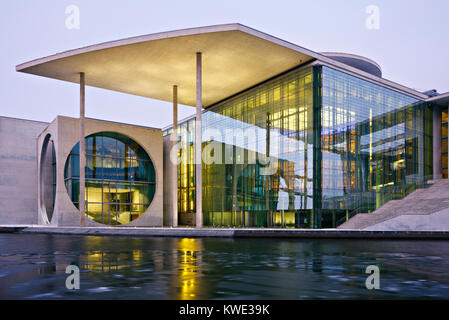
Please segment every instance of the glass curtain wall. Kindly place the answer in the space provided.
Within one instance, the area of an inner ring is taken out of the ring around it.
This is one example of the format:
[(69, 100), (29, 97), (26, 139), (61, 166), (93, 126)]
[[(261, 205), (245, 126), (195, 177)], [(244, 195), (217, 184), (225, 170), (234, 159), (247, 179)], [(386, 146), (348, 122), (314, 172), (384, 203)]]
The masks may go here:
[[(182, 225), (184, 221), (183, 215), (188, 214), (192, 214), (196, 212), (195, 201), (196, 172), (194, 163), (195, 151), (195, 118), (193, 118), (178, 124), (178, 166), (177, 170), (178, 178), (178, 204), (179, 224)], [(163, 132), (164, 137), (165, 136), (172, 133), (173, 129), (168, 129)]]
[[(85, 173), (86, 185), (85, 190), (86, 194), (85, 198), (86, 202), (85, 209), (87, 216), (95, 221), (103, 224), (118, 225), (128, 223), (136, 219), (145, 212), (154, 197), (155, 189), (155, 172), (153, 164), (146, 151), (131, 139), (118, 133), (104, 132), (85, 137), (86, 161)], [(70, 153), (65, 166), (65, 186), (74, 205), (79, 209), (79, 142)]]
[[(414, 98), (326, 67), (311, 67), (290, 72), (209, 108), (203, 114), (203, 204), (204, 226), (325, 228), (338, 226), (357, 213), (369, 213), (390, 200), (404, 197), (432, 176), (432, 112), (428, 105)], [(194, 119), (179, 125), (182, 133), (179, 139), (179, 155), (182, 160), (178, 167), (178, 182), (179, 212), (195, 212), (194, 177)]]
[(321, 165), (322, 185), (321, 195), (322, 211), (322, 227), (336, 227), (356, 213), (373, 211), (388, 201), (394, 199), (400, 199), (419, 186), (432, 174), (432, 110), (425, 104), (410, 97), (329, 68), (323, 66), (322, 77), (321, 142), (322, 161)]
[(203, 115), (203, 202), (204, 224), (208, 226), (230, 226), (261, 227), (279, 226), (288, 227), (311, 227), (313, 202), (313, 158), (312, 125), (313, 119), (312, 68), (307, 68), (284, 76), (256, 87), (240, 95), (208, 109)]
[(446, 179), (448, 178), (448, 110), (446, 109), (447, 110), (442, 110), (442, 142), (441, 146), (442, 154), (441, 158), (442, 160), (442, 170), (443, 178)]

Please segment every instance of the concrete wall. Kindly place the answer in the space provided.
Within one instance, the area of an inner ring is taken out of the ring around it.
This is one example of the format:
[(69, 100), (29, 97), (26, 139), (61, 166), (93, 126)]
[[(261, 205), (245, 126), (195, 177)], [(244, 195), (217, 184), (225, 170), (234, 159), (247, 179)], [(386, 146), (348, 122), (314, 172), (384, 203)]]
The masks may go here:
[(402, 215), (366, 228), (362, 230), (375, 231), (449, 231), (449, 209), (445, 209), (438, 212), (432, 214), (424, 215)]
[[(38, 142), (38, 164), (40, 168), (42, 148), (46, 139), (49, 134), (54, 142), (56, 157), (56, 196), (52, 221), (47, 220), (45, 207), (40, 200), (37, 216), (40, 224), (48, 224), (58, 226), (79, 226), (80, 222), (79, 212), (72, 202), (67, 192), (64, 182), (64, 169), (67, 158), (71, 150), (79, 140), (79, 119), (60, 116), (58, 116), (39, 137)], [(154, 165), (156, 174), (156, 189), (154, 197), (149, 207), (143, 215), (138, 219), (126, 224), (126, 226), (163, 226), (163, 139), (161, 130), (112, 122), (90, 119), (86, 119), (85, 124), (85, 134), (86, 136), (99, 132), (106, 131), (119, 133), (129, 137), (135, 141), (143, 147), (150, 157)], [(87, 218), (87, 226), (103, 226), (101, 225)], [(38, 192), (41, 193), (41, 185), (39, 184), (39, 188)]]
[(37, 186), (37, 152), (36, 143), (38, 135), (48, 126), (49, 123), (4, 117), (0, 117), (0, 224), (37, 224), (37, 219), (38, 195)]

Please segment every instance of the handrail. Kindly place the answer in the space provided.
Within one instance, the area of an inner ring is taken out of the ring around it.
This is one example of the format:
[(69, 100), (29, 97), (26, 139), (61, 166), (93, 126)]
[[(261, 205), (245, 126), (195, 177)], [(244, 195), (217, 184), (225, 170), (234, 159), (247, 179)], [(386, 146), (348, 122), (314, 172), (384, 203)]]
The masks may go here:
[[(421, 179), (410, 183), (405, 185), (405, 188), (401, 186), (396, 186), (392, 187), (393, 191), (385, 195), (384, 194), (383, 202), (380, 207), (375, 209), (376, 210), (388, 202), (392, 200), (399, 200), (403, 199), (409, 195), (413, 192), (419, 189), (427, 188), (432, 185), (427, 183), (434, 178), (431, 176), (426, 176)], [(364, 211), (368, 211), (373, 208), (371, 208), (368, 203), (363, 203), (358, 207), (352, 210), (345, 216), (336, 221), (336, 227), (345, 222), (348, 221), (357, 214), (361, 213), (368, 214), (368, 212), (362, 212)], [(401, 195), (394, 191), (400, 191), (398, 190), (403, 190), (405, 194)]]

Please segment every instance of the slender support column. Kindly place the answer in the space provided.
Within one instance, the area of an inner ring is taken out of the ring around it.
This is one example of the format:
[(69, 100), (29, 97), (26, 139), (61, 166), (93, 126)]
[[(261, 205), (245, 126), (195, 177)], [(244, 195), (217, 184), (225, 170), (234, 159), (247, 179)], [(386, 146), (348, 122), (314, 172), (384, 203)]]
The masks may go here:
[(434, 106), (433, 113), (433, 179), (442, 179), (442, 167), (441, 146), (441, 125), (442, 119), (441, 110), (438, 106)]
[[(172, 186), (173, 186), (171, 199), (172, 205), (171, 204), (172, 212), (171, 211), (172, 218), (171, 220), (173, 228), (178, 226), (178, 180), (177, 167), (178, 169), (177, 157), (172, 160)], [(177, 155), (178, 141), (177, 140), (178, 135), (177, 131), (178, 115), (178, 89), (177, 85), (173, 85), (173, 125), (172, 150), (176, 148), (175, 154)]]
[(313, 112), (312, 116), (313, 120), (313, 161), (313, 200), (312, 202), (313, 206), (312, 227), (317, 229), (321, 228), (322, 212), (321, 214), (322, 204), (322, 176), (321, 165), (322, 161), (321, 138), (321, 118), (322, 96), (322, 67), (318, 66), (313, 68)]
[(202, 198), (202, 56), (201, 52), (197, 52), (196, 57), (196, 128), (196, 133), (195, 138), (196, 146), (195, 150), (196, 156), (195, 155), (196, 165), (196, 227), (199, 228), (203, 226)]
[(85, 209), (85, 160), (86, 162), (85, 153), (85, 128), (84, 124), (85, 118), (85, 75), (82, 71), (80, 74), (80, 134), (79, 153), (80, 167), (79, 165), (80, 179), (79, 183), (80, 187), (79, 199), (80, 219), (80, 226), (86, 226)]

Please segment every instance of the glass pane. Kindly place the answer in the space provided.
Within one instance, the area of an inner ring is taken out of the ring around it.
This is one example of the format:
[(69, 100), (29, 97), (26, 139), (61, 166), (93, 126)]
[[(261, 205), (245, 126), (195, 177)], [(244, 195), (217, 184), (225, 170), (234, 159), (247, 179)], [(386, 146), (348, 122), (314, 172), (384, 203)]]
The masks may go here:
[(142, 161), (138, 161), (138, 167), (136, 172), (135, 173), (135, 181), (151, 181), (150, 178), (150, 174), (148, 169), (149, 163), (150, 162)]
[(67, 179), (72, 177), (72, 172), (71, 159), (72, 155), (69, 155), (65, 165), (64, 172), (64, 179)]
[(120, 204), (119, 206), (118, 204), (117, 218), (116, 222), (119, 224), (125, 224), (131, 222), (132, 215), (131, 214), (131, 205), (129, 204)]
[(110, 183), (109, 185), (108, 202), (112, 203), (114, 204), (119, 202), (117, 194), (117, 188), (115, 183)]
[(94, 177), (93, 172), (94, 172), (93, 165), (93, 157), (91, 156), (86, 156), (86, 161), (85, 174), (86, 178), (90, 178)]
[(103, 171), (102, 158), (98, 156), (94, 156), (93, 158), (92, 156), (92, 177), (95, 178), (103, 178)]
[(79, 159), (79, 155), (73, 154), (70, 159), (71, 162), (72, 174), (71, 176), (74, 177), (79, 177)]
[(107, 155), (114, 156), (118, 155), (117, 145), (117, 141), (114, 139), (110, 137), (104, 136), (102, 140), (103, 145), (102, 152), (103, 155)]
[(442, 111), (442, 123), (445, 124), (443, 123), (448, 123), (448, 111), (446, 110), (447, 111)]
[(138, 217), (145, 212), (148, 207), (149, 206), (143, 205), (132, 205), (132, 210), (131, 212), (132, 216), (133, 221), (134, 220)]
[(86, 154), (92, 154), (94, 153), (93, 142), (95, 138), (91, 136), (92, 137), (86, 137), (85, 140), (85, 150)]
[(117, 151), (116, 155), (120, 157), (125, 157), (125, 152), (126, 146), (125, 148), (125, 143), (119, 140), (117, 140)]
[(102, 205), (100, 202), (99, 204), (93, 203), (88, 203), (86, 207), (86, 211), (89, 218), (97, 222), (102, 223)]
[(135, 146), (129, 145), (127, 145), (126, 148), (126, 152), (125, 156), (131, 158), (136, 158)]
[(110, 216), (111, 224), (113, 225), (117, 225), (121, 224), (119, 218), (119, 206), (115, 204), (111, 204), (110, 207)]
[(443, 140), (442, 143), (442, 148), (441, 152), (444, 153), (446, 153), (447, 155), (448, 151), (448, 140)]
[[(154, 195), (155, 189), (154, 185), (149, 185), (148, 182), (154, 182), (155, 176), (153, 164), (143, 148), (129, 138), (117, 133), (106, 132), (93, 135), (86, 138), (86, 166), (85, 170), (86, 180), (86, 211), (92, 220), (107, 224), (123, 224), (128, 223), (137, 217), (136, 213), (144, 212), (143, 206), (148, 206)], [(79, 144), (72, 149), (65, 166), (65, 182), (68, 193), (75, 205), (79, 200), (79, 179), (71, 180), (70, 177), (79, 177), (79, 155), (75, 154), (79, 149)], [(141, 181), (141, 184), (133, 185), (127, 181), (137, 181)]]
[(446, 126), (442, 126), (442, 138), (448, 138), (448, 127)]
[(131, 197), (130, 184), (128, 183), (119, 183), (121, 184), (117, 184), (117, 188), (118, 202), (123, 203), (131, 203)]
[(66, 180), (65, 183), (66, 189), (68, 193), (69, 197), (72, 201), (72, 202), (74, 201), (72, 193), (73, 193), (72, 186), (72, 179), (68, 179), (70, 180)]
[(125, 173), (127, 173), (127, 170), (125, 170), (125, 160), (123, 159), (118, 159), (116, 160), (117, 168), (117, 174), (116, 179), (119, 180), (128, 180), (126, 179), (125, 178)]
[(76, 203), (79, 203), (79, 194), (80, 190), (79, 181), (78, 179), (73, 179), (72, 182), (71, 186), (72, 188), (72, 201)]
[(102, 223), (110, 225), (112, 221), (110, 211), (111, 213), (111, 204), (106, 202), (104, 202), (103, 205), (103, 221)]
[(153, 199), (155, 192), (155, 186), (154, 184), (150, 184), (146, 186), (148, 186), (148, 198), (146, 203), (151, 203)]
[(149, 188), (148, 184), (132, 184), (132, 203), (136, 203), (143, 204), (149, 203)]
[(79, 143), (77, 143), (74, 147), (71, 152), (73, 154), (79, 154)]
[(117, 159), (109, 157), (104, 157), (103, 159), (102, 157), (103, 174), (103, 178), (105, 179), (114, 180), (116, 179), (117, 169)]
[(90, 203), (96, 202), (94, 203), (102, 203), (103, 198), (102, 195), (102, 183), (97, 181), (86, 181), (86, 194), (87, 192), (86, 201)]

